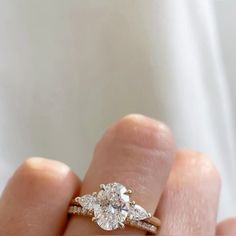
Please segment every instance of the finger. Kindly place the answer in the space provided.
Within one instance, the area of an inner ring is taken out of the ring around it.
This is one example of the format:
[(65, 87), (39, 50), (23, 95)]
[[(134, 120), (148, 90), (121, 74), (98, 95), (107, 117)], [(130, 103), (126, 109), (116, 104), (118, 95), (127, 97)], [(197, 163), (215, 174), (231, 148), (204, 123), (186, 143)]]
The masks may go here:
[(78, 179), (65, 164), (55, 161), (39, 158), (31, 158), (24, 162), (18, 169), (8, 183), (0, 200), (0, 235), (3, 236), (43, 236), (56, 236), (61, 235), (67, 222), (67, 209), (71, 199), (80, 185), (80, 183)]
[(218, 236), (222, 235), (229, 236), (235, 236), (236, 234), (236, 218), (229, 218), (231, 219), (227, 219), (217, 225), (216, 235)]
[(218, 201), (220, 189), (220, 178), (218, 173), (212, 163), (204, 155), (187, 150), (178, 152), (171, 174), (159, 205), (157, 215), (161, 218), (162, 224), (159, 236), (160, 235), (174, 235), (203, 236), (207, 235), (211, 236), (215, 235), (216, 215), (217, 215)]
[[(118, 182), (125, 185), (133, 190), (132, 198), (139, 204), (153, 214), (156, 207), (160, 196), (167, 179), (171, 166), (174, 155), (174, 146), (170, 132), (168, 128), (162, 124), (151, 119), (140, 115), (129, 115), (120, 120), (107, 131), (96, 147), (93, 160), (87, 173), (82, 186), (81, 195), (95, 191), (101, 183)], [(132, 228), (123, 230), (122, 232), (118, 230), (110, 232), (104, 231), (99, 228), (96, 223), (91, 223), (91, 219), (80, 217), (72, 217), (65, 234), (67, 236), (77, 235), (110, 234), (141, 234), (146, 232), (141, 232)]]

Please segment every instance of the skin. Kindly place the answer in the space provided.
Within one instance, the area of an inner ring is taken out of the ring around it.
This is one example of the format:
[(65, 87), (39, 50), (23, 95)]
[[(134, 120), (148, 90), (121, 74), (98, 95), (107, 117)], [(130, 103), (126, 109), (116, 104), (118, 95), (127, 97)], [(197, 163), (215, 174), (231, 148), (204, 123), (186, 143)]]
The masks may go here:
[(0, 199), (0, 236), (7, 236), (56, 236), (61, 235), (68, 236), (112, 234), (144, 235), (146, 233), (127, 226), (125, 230), (118, 230), (111, 232), (102, 231), (95, 223), (91, 223), (91, 219), (84, 217), (67, 217), (67, 210), (71, 200), (75, 196), (93, 192), (98, 190), (100, 183), (119, 182), (133, 190), (132, 198), (139, 204), (143, 206), (150, 212), (161, 219), (162, 225), (158, 235), (186, 235), (193, 236), (236, 235), (236, 219), (229, 219), (217, 225), (216, 220), (220, 187), (220, 176), (212, 162), (203, 154), (188, 150), (176, 150), (171, 132), (164, 124), (144, 116), (135, 114), (124, 117), (110, 127), (105, 133), (96, 146), (93, 160), (82, 183), (69, 167), (62, 163), (42, 158), (30, 158), (21, 164), (9, 181)]

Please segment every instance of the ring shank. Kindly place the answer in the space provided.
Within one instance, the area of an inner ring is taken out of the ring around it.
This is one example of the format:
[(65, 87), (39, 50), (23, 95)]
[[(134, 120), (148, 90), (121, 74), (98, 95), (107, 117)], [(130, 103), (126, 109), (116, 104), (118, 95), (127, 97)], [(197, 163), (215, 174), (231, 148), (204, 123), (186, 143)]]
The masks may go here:
[[(130, 221), (126, 220), (124, 225), (128, 225), (139, 229), (144, 230), (150, 233), (155, 234), (157, 233), (157, 231), (161, 224), (160, 220), (157, 218), (152, 216), (152, 217), (149, 218), (141, 221)], [(70, 205), (68, 212), (70, 214), (76, 214), (80, 216), (87, 216), (91, 218), (94, 216), (93, 213), (90, 212), (86, 210), (80, 206), (76, 205)]]
[(156, 226), (156, 227), (160, 227), (161, 226), (161, 222), (159, 218), (153, 216), (149, 218), (144, 220), (144, 221)]

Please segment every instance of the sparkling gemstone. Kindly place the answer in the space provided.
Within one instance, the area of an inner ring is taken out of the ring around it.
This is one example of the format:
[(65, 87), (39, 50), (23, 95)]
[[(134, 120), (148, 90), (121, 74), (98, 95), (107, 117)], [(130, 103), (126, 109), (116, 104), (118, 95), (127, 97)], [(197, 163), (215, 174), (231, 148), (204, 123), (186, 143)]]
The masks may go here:
[(96, 199), (93, 195), (92, 195), (86, 194), (88, 195), (85, 195), (81, 197), (80, 196), (77, 200), (80, 205), (86, 210), (91, 211), (93, 210)]
[(139, 221), (142, 220), (146, 219), (150, 217), (146, 210), (140, 206), (136, 204), (134, 205), (132, 205), (129, 210), (128, 218), (131, 220)]
[(128, 215), (130, 204), (130, 199), (127, 193), (127, 191), (126, 187), (118, 183), (112, 183), (103, 186), (103, 189), (98, 192), (96, 201), (94, 205), (94, 215), (96, 219), (97, 224), (103, 229), (106, 230), (113, 230), (118, 228), (122, 226)]

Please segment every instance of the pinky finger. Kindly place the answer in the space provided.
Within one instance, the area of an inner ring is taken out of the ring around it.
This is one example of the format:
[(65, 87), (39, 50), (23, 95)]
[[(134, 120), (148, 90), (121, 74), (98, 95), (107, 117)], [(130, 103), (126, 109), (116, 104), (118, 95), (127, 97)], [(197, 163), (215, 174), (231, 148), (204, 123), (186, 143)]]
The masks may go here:
[(211, 161), (204, 155), (193, 151), (183, 150), (182, 151), (178, 151), (172, 171), (158, 208), (157, 217), (161, 219), (162, 223), (159, 235), (162, 236), (172, 235), (185, 236), (185, 235), (192, 236), (215, 236), (216, 219), (218, 204), (218, 200), (220, 189), (220, 178), (218, 173)]
[(216, 235), (218, 236), (222, 235), (227, 236), (235, 236), (236, 234), (236, 218), (229, 218), (231, 219), (227, 219), (223, 221), (217, 225)]

